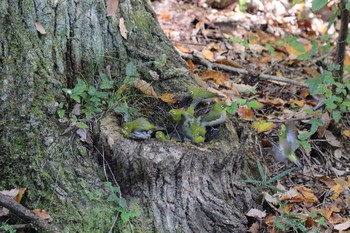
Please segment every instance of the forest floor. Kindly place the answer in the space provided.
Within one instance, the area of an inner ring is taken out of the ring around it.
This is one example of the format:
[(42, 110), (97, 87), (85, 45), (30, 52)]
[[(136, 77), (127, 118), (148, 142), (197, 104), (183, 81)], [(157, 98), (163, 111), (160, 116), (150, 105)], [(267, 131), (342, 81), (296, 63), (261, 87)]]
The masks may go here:
[[(298, 4), (291, 4), (286, 1), (268, 0), (263, 3), (256, 1), (247, 5), (245, 11), (236, 3), (224, 5), (190, 1), (160, 0), (151, 2), (165, 33), (188, 64), (189, 69), (200, 86), (224, 96), (231, 118), (236, 117), (251, 124), (259, 139), (258, 143), (261, 153), (258, 158), (260, 170), (261, 183), (253, 183), (264, 198), (263, 210), (252, 209), (247, 213), (251, 232), (343, 232), (350, 229), (350, 159), (349, 155), (350, 121), (348, 114), (342, 114), (337, 111), (327, 111), (323, 108), (312, 110), (320, 103), (321, 97), (311, 94), (313, 80), (327, 77), (332, 66), (339, 26), (337, 17), (331, 24), (333, 13), (337, 6), (332, 5), (323, 8), (315, 14), (311, 11), (311, 1), (302, 1)], [(294, 166), (291, 162), (277, 163), (272, 154), (272, 146), (278, 141), (277, 132), (281, 125), (288, 119), (293, 119), (297, 127), (299, 144), (296, 154), (304, 166), (300, 169), (295, 169), (290, 172), (284, 172)], [(344, 64), (345, 77), (349, 77), (350, 57), (347, 53)], [(339, 118), (339, 123), (335, 123), (335, 118)]]

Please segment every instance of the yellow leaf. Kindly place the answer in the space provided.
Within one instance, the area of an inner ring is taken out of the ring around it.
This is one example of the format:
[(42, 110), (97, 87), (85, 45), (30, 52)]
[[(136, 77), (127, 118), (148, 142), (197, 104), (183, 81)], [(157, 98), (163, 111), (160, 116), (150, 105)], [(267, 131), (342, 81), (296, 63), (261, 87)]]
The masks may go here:
[(342, 133), (343, 135), (349, 138), (350, 138), (350, 130), (344, 130)]
[(343, 187), (339, 184), (337, 184), (331, 188), (331, 192), (332, 191), (334, 192), (332, 196), (330, 198), (333, 200), (337, 199), (342, 192), (344, 191)]
[(117, 95), (119, 95), (124, 92), (124, 91), (128, 86), (129, 85), (125, 83), (114, 93)]
[(175, 95), (170, 93), (165, 93), (160, 96), (157, 97), (163, 101), (163, 102), (170, 103), (175, 103), (178, 101), (175, 99)]
[(139, 78), (136, 78), (133, 84), (133, 86), (139, 90), (146, 95), (149, 96), (157, 97), (157, 95), (153, 88), (150, 84), (143, 80)]
[(46, 210), (40, 209), (35, 209), (31, 211), (33, 212), (33, 213), (37, 215), (40, 219), (51, 221), (52, 221), (52, 218), (51, 217)]
[(256, 121), (252, 123), (252, 127), (255, 129), (258, 134), (264, 132), (268, 131), (274, 128), (275, 126), (275, 124), (271, 122), (267, 122), (266, 120), (258, 120), (260, 121)]
[(26, 190), (26, 188), (20, 188), (18, 193), (15, 198), (16, 202), (20, 203), (21, 199), (22, 199), (24, 194)]
[(203, 50), (202, 53), (203, 56), (207, 59), (212, 61), (214, 58), (214, 53), (209, 50)]

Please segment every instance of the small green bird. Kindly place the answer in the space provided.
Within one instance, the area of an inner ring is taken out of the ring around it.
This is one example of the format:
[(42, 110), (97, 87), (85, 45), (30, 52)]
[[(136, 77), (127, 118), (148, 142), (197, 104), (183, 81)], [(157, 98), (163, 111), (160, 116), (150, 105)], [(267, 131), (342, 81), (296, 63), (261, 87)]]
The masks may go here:
[(192, 121), (186, 120), (183, 122), (182, 129), (182, 133), (185, 139), (189, 140), (188, 139), (195, 143), (201, 143), (205, 141), (205, 138), (206, 130), (205, 126), (201, 125), (199, 121), (199, 118), (197, 118)]
[(121, 129), (124, 135), (130, 138), (137, 139), (147, 139), (151, 137), (152, 132), (160, 128), (156, 126), (149, 122), (146, 118), (142, 117), (133, 121), (122, 124), (122, 129)]
[(214, 93), (208, 91), (204, 89), (195, 87), (190, 87), (188, 93), (190, 95), (193, 100), (193, 105), (196, 106), (201, 102), (205, 102), (209, 103), (215, 100), (213, 99), (216, 98), (220, 97), (220, 96)]
[(165, 141), (169, 141), (170, 139), (171, 138), (162, 131), (156, 131), (155, 135), (156, 139)]
[(220, 102), (215, 103), (211, 110), (205, 115), (200, 119), (201, 125), (208, 127), (209, 126), (216, 126), (221, 124), (225, 121), (227, 116), (226, 109), (227, 106), (225, 102), (220, 101)]
[(170, 113), (172, 119), (177, 122), (183, 119), (184, 118), (188, 120), (193, 119), (194, 117), (194, 105), (191, 105), (187, 110), (179, 109), (172, 109), (169, 111), (169, 115)]
[(285, 162), (287, 158), (288, 159), (295, 164), (298, 168), (302, 169), (304, 167), (303, 166), (300, 162), (296, 156), (295, 151), (297, 148), (296, 128), (294, 122), (291, 121), (287, 121), (286, 125), (282, 125), (280, 129), (278, 131), (279, 136), (279, 140), (278, 144), (274, 145), (273, 149), (273, 153), (276, 160), (280, 162)]

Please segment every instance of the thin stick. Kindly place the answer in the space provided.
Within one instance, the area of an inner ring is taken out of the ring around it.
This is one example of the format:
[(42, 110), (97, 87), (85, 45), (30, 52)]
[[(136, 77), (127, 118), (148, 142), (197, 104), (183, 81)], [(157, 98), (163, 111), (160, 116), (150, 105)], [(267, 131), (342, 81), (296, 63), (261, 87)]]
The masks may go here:
[[(204, 65), (208, 67), (209, 69), (216, 68), (227, 71), (234, 72), (242, 74), (249, 74), (249, 73), (246, 69), (236, 68), (229, 66), (221, 64), (211, 63), (207, 60), (201, 56), (198, 56), (198, 54), (193, 55), (189, 54), (182, 54), (181, 56), (186, 59), (188, 59), (195, 60)], [(264, 74), (260, 74), (258, 77), (261, 79), (266, 80), (271, 80), (279, 82), (287, 83), (293, 85), (304, 87), (308, 87), (308, 84), (299, 82), (297, 81), (282, 77)]]

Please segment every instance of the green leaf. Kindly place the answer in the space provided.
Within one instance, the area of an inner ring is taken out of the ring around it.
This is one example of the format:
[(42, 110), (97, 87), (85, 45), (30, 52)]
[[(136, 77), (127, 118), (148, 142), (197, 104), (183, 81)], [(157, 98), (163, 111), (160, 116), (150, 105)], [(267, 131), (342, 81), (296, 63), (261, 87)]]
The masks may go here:
[(323, 126), (324, 124), (324, 122), (319, 119), (315, 118), (311, 118), (308, 123), (312, 125), (311, 126), (310, 133), (314, 134), (317, 130), (319, 126)]
[(347, 5), (345, 6), (348, 11), (350, 8), (350, 3), (349, 2), (345, 4)]
[(119, 198), (115, 193), (112, 193), (108, 196), (107, 201), (112, 202), (117, 202)]
[(259, 160), (257, 160), (258, 172), (259, 170), (260, 177), (261, 177), (263, 182), (266, 182), (266, 176), (264, 172), (263, 168)]
[(233, 103), (228, 107), (226, 109), (227, 112), (232, 115), (236, 114), (236, 113), (238, 109), (238, 104), (235, 102)]
[(127, 205), (126, 199), (122, 197), (121, 197), (117, 199), (119, 206), (123, 209), (125, 209)]
[(300, 134), (299, 133), (298, 138), (299, 140), (304, 141), (309, 138), (314, 134), (309, 132), (305, 132)]
[(311, 151), (311, 146), (310, 142), (306, 141), (298, 141), (298, 144), (304, 148), (308, 155)]
[(247, 104), (247, 107), (250, 108), (257, 109), (261, 109), (263, 106), (263, 104), (255, 100), (251, 101), (250, 100)]
[(312, 11), (314, 12), (319, 10), (325, 6), (327, 5), (328, 1), (329, 0), (313, 0), (312, 3)]
[(129, 77), (134, 77), (138, 76), (138, 73), (137, 68), (134, 63), (130, 61), (127, 65), (126, 68), (126, 75)]
[(276, 227), (281, 230), (284, 231), (286, 230), (285, 226), (286, 225), (278, 221), (276, 221), (275, 224)]
[(337, 124), (340, 120), (341, 118), (341, 112), (339, 111), (333, 111), (332, 113), (332, 117)]
[(318, 45), (319, 46), (317, 42), (315, 40), (311, 40), (312, 47), (310, 51), (297, 57), (298, 60), (306, 60), (310, 59), (313, 55), (315, 55), (318, 49)]
[(268, 180), (267, 179), (267, 183), (271, 183), (278, 180), (287, 175), (296, 168), (293, 168), (295, 167), (288, 169), (280, 173), (273, 177)]
[(106, 74), (101, 72), (100, 75), (100, 76), (102, 80), (102, 82), (100, 86), (101, 89), (112, 89), (114, 86), (114, 81), (109, 79), (109, 78)]
[(88, 125), (81, 121), (80, 121), (78, 122), (77, 122), (76, 126), (79, 128), (86, 129), (84, 128), (89, 128)]
[(132, 214), (129, 212), (123, 212), (122, 211), (121, 216), (122, 221), (124, 224), (128, 222), (131, 217)]
[(315, 78), (307, 80), (307, 82), (309, 86), (310, 94), (313, 95), (314, 95), (315, 91), (319, 88), (318, 87), (322, 82), (322, 78)]
[(64, 109), (61, 109), (57, 110), (57, 113), (59, 118), (63, 118), (65, 114), (65, 110)]

